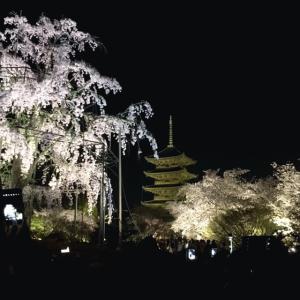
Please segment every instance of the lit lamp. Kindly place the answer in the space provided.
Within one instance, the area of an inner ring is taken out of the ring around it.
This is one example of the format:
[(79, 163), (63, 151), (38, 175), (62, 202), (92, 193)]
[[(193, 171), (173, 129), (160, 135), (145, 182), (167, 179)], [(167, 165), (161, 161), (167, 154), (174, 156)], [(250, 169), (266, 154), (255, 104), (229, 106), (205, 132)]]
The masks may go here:
[(61, 249), (61, 253), (70, 253), (70, 249), (68, 245), (68, 247), (64, 249)]
[(187, 252), (187, 256), (188, 260), (193, 261), (197, 260), (196, 259), (196, 253), (195, 249), (188, 249)]
[(228, 238), (229, 240), (229, 242), (230, 244), (229, 243), (230, 255), (233, 251), (233, 238), (232, 234), (229, 234)]

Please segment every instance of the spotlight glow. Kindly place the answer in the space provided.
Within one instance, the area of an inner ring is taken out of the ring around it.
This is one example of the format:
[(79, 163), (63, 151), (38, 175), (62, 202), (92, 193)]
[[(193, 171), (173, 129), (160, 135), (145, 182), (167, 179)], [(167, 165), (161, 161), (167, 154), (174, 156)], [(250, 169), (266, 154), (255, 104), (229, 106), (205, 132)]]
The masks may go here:
[(61, 253), (70, 253), (70, 249), (68, 245), (68, 247), (64, 249), (61, 249)]

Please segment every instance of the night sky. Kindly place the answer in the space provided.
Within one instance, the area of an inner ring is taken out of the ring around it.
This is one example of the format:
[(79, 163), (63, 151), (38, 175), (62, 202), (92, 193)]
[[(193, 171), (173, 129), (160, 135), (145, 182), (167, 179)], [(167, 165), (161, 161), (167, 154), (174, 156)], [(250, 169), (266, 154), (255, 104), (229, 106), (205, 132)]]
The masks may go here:
[[(289, 161), (295, 162), (300, 155), (299, 112), (297, 105), (299, 98), (299, 30), (292, 8), (286, 10), (281, 7), (234, 7), (213, 5), (209, 7), (178, 4), (156, 5), (152, 2), (138, 6), (107, 6), (98, 1), (97, 6), (86, 1), (70, 6), (53, 4), (53, 8), (22, 5), (4, 8), (1, 3), (0, 14), (1, 19), (11, 11), (21, 12), (34, 21), (42, 12), (52, 18), (68, 17), (76, 21), (79, 29), (98, 37), (105, 47), (93, 54), (89, 53), (86, 58), (103, 74), (115, 77), (123, 87), (123, 93), (109, 98), (109, 112), (116, 113), (126, 108), (128, 104), (142, 100), (147, 100), (152, 104), (155, 115), (148, 123), (150, 129), (157, 138), (160, 148), (164, 148), (168, 141), (168, 116), (172, 113), (174, 121), (174, 141), (176, 146), (198, 161), (195, 171), (199, 173), (203, 170), (211, 168), (227, 169), (237, 167), (250, 168), (256, 176), (267, 174), (270, 170), (269, 164), (273, 161), (281, 163)], [(125, 172), (131, 176), (127, 183), (129, 198), (135, 198), (143, 180), (141, 176), (143, 163), (137, 160), (136, 153), (132, 150), (125, 165)], [(143, 144), (144, 154), (151, 154), (150, 148)]]

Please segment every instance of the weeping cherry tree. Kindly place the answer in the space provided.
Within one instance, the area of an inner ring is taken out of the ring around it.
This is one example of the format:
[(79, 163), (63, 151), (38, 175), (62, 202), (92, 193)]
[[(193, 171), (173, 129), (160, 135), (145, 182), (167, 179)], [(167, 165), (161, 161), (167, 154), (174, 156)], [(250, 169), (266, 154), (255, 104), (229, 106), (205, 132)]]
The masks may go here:
[(76, 22), (70, 19), (52, 20), (42, 15), (34, 26), (23, 16), (13, 15), (4, 19), (5, 30), (0, 35), (0, 167), (2, 188), (23, 188), (25, 201), (30, 202), (34, 197), (46, 199), (48, 208), (60, 205), (63, 193), (72, 199), (72, 192), (79, 187), (87, 199), (89, 213), (97, 203), (102, 177), (104, 181), (105, 197), (109, 220), (111, 219), (113, 207), (111, 182), (104, 167), (102, 158), (108, 151), (108, 146), (112, 139), (120, 140), (124, 155), (129, 142), (134, 145), (140, 139), (148, 139), (155, 154), (157, 147), (155, 139), (147, 129), (143, 120), (151, 117), (153, 113), (149, 102), (134, 103), (124, 112), (114, 116), (106, 114), (107, 102), (104, 95), (121, 92), (121, 87), (116, 79), (101, 75), (96, 69), (85, 62), (76, 60), (76, 55), (88, 48), (94, 50), (99, 46), (99, 42), (89, 34), (78, 30)]

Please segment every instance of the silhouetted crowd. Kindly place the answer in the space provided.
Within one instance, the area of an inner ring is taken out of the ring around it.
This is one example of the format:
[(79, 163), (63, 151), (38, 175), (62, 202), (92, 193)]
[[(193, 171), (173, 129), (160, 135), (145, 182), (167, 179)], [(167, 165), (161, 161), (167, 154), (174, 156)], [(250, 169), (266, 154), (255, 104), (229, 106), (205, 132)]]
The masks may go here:
[(230, 253), (230, 248), (228, 243), (223, 242), (218, 244), (215, 240), (203, 240), (205, 239), (197, 240), (193, 240), (195, 239), (188, 240), (182, 237), (175, 237), (177, 238), (163, 239), (158, 239), (157, 242), (158, 248), (160, 251), (164, 251), (175, 255), (179, 253), (185, 252), (187, 256), (187, 259), (189, 259), (188, 255), (189, 251), (193, 254), (190, 260), (199, 259), (207, 259), (216, 256), (222, 256), (227, 257)]
[[(94, 245), (86, 245), (76, 250), (74, 245), (70, 245), (70, 253), (63, 254), (57, 251), (55, 254), (45, 247), (42, 241), (33, 241), (28, 238), (18, 239), (17, 230), (4, 228), (2, 235), (0, 255), (0, 265), (1, 275), (14, 282), (33, 282), (38, 286), (43, 287), (50, 281), (55, 281), (58, 288), (67, 288), (66, 281), (70, 281), (74, 285), (88, 286), (101, 283), (107, 285), (114, 282), (120, 285), (126, 292), (141, 286), (150, 294), (160, 289), (169, 295), (176, 294), (177, 290), (189, 292), (196, 289), (234, 293), (243, 289), (248, 290), (250, 294), (259, 289), (269, 292), (270, 287), (275, 285), (277, 289), (285, 289), (291, 284), (296, 284), (297, 275), (300, 269), (300, 258), (298, 253), (290, 255), (279, 239), (270, 240), (261, 238), (256, 241), (251, 237), (247, 237), (240, 248), (230, 253), (229, 243), (218, 243), (213, 240), (189, 240), (179, 237), (156, 240), (149, 236), (139, 243), (123, 243), (121, 250), (111, 249), (107, 247), (98, 248)], [(3, 239), (7, 231), (11, 233), (9, 239)]]

